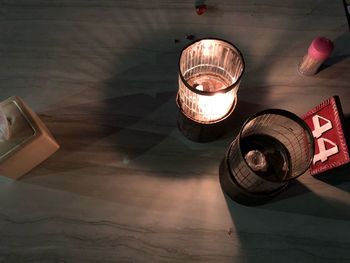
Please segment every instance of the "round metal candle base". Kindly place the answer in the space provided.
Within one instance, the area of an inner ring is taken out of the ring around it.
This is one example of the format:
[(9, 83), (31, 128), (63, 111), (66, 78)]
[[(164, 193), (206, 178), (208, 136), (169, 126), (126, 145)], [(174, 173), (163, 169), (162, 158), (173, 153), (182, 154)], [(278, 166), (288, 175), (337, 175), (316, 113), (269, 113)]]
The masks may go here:
[(269, 201), (283, 190), (288, 184), (287, 182), (282, 186), (274, 191), (262, 194), (257, 194), (248, 192), (239, 185), (232, 174), (229, 170), (227, 163), (227, 159), (225, 158), (220, 164), (219, 171), (219, 177), (222, 190), (234, 201), (243, 205), (248, 206), (256, 206), (261, 205)]
[(193, 141), (200, 142), (208, 142), (213, 141), (218, 138), (225, 134), (226, 130), (226, 123), (227, 117), (221, 121), (207, 124), (195, 122), (195, 121), (187, 117), (180, 109), (179, 111), (177, 123), (179, 129), (184, 136)]

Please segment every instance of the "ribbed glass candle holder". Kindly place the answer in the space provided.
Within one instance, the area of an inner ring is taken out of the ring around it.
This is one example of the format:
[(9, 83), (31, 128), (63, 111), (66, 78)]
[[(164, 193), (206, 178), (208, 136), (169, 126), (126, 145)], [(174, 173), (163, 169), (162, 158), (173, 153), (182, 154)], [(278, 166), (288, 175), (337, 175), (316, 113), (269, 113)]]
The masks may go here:
[(184, 48), (181, 54), (179, 64), (179, 80), (178, 103), (183, 113), (189, 118), (200, 123), (213, 123), (222, 120), (232, 111), (236, 104), (237, 100), (236, 95), (244, 69), (244, 60), (239, 50), (229, 42), (217, 39), (201, 39)]
[(267, 200), (282, 190), (290, 180), (294, 179), (304, 173), (309, 167), (312, 161), (314, 153), (314, 142), (312, 132), (304, 121), (294, 114), (285, 110), (275, 109), (270, 109), (258, 113), (248, 119), (241, 129), (239, 134), (230, 146), (223, 163), (226, 169), (221, 169), (220, 176), (221, 185), (225, 191), (232, 199), (237, 200), (242, 203), (253, 203)]

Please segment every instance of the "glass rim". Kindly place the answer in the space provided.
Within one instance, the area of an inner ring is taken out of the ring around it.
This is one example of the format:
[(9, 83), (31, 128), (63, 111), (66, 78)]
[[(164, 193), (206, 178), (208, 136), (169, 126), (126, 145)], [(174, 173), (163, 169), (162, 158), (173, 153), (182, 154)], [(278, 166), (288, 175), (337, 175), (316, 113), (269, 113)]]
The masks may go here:
[[(244, 161), (249, 170), (256, 175), (256, 174), (251, 168), (248, 164), (243, 155), (241, 151), (241, 145), (240, 145), (242, 138), (242, 134), (245, 127), (249, 122), (258, 117), (264, 115), (269, 114), (273, 114), (283, 116), (293, 120), (294, 121), (302, 127), (306, 132), (308, 136), (310, 141), (311, 151), (311, 157), (304, 170), (297, 175), (289, 178), (278, 181), (272, 180), (270, 180), (266, 178), (260, 177), (263, 179), (269, 182), (277, 183), (279, 182), (281, 183), (290, 181), (300, 176), (306, 172), (309, 168), (312, 163), (314, 155), (315, 149), (315, 144), (311, 129), (310, 128), (306, 123), (305, 121), (295, 114), (289, 111), (281, 109), (267, 109), (256, 113), (247, 119), (242, 126), (235, 140), (238, 139), (237, 144), (238, 144), (239, 154), (240, 156)], [(231, 152), (231, 147), (230, 150)]]
[[(214, 94), (226, 93), (233, 89), (240, 81), (242, 77), (245, 70), (245, 62), (243, 56), (241, 52), (235, 45), (228, 41), (218, 38), (205, 37), (207, 38), (202, 38), (190, 43), (190, 44), (186, 45), (181, 51), (180, 56), (178, 62), (178, 67), (179, 75), (182, 81), (188, 89), (189, 89), (193, 92), (200, 95), (211, 96), (216, 95)], [(226, 44), (236, 51), (240, 58), (242, 63), (242, 70), (239, 76), (234, 83), (224, 89), (219, 90), (214, 92), (208, 91), (202, 91), (195, 88), (188, 84), (188, 83), (185, 79), (182, 73), (180, 66), (181, 59), (184, 52), (186, 50), (191, 46), (198, 42), (200, 42), (204, 40), (212, 40), (224, 42)]]

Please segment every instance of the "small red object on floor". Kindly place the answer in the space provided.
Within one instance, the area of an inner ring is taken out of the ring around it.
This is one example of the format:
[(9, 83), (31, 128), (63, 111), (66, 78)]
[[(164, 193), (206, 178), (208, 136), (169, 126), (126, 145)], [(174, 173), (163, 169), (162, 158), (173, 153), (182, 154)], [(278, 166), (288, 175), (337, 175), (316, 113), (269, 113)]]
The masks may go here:
[(312, 131), (315, 142), (315, 152), (313, 162), (310, 168), (310, 174), (315, 175), (326, 171), (347, 163), (350, 161), (348, 149), (342, 125), (343, 123), (343, 114), (339, 98), (338, 96), (333, 96), (320, 104), (311, 110), (302, 117)]
[(199, 16), (200, 15), (204, 14), (207, 10), (207, 6), (204, 4), (196, 6), (196, 12)]

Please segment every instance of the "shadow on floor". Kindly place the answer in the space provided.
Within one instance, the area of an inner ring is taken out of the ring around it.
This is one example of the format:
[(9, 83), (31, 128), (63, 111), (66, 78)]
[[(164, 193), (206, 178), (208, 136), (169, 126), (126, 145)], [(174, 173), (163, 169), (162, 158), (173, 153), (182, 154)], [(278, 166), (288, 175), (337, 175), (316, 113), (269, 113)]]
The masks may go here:
[(334, 49), (331, 55), (321, 66), (319, 70), (319, 72), (324, 70), (330, 67), (340, 63), (346, 59), (350, 58), (350, 33), (348, 32), (338, 37), (333, 41), (334, 45)]

